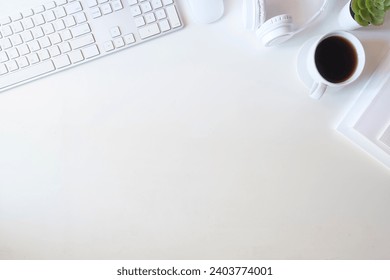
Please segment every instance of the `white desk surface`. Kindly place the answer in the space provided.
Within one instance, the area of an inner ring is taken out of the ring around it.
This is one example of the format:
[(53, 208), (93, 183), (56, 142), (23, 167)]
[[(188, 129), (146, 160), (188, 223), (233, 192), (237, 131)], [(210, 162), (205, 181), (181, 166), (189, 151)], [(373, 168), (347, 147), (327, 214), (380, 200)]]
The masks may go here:
[[(362, 259), (390, 259), (390, 171), (336, 132), (335, 127), (357, 97), (358, 93), (388, 47), (389, 42), (390, 18), (384, 27), (354, 32), (366, 46), (368, 64), (361, 79), (344, 89), (330, 91), (319, 103), (310, 99), (307, 90), (300, 82), (295, 71), (295, 58), (301, 45), (312, 36), (337, 28), (335, 13), (346, 1), (332, 1), (322, 22), (279, 48), (267, 49), (257, 44), (254, 35), (244, 30), (241, 23), (241, 1), (225, 0), (226, 16), (213, 25), (196, 25), (190, 19), (186, 7), (182, 1), (181, 9), (187, 27), (177, 33), (0, 94), (0, 259)], [(19, 0), (7, 5), (6, 9), (28, 7), (40, 1)]]

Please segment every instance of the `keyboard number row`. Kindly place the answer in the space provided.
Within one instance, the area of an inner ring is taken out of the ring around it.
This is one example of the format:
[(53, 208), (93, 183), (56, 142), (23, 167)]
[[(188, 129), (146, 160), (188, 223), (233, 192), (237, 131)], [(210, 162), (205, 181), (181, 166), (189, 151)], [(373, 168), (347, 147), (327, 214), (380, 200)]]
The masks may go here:
[(50, 10), (42, 14), (37, 14), (32, 17), (21, 20), (5, 25), (1, 26), (0, 31), (0, 39), (3, 37), (7, 37), (21, 32), (32, 28), (35, 26), (39, 26), (65, 17), (80, 13), (83, 9), (79, 1), (73, 2), (64, 7), (59, 7), (54, 10)]

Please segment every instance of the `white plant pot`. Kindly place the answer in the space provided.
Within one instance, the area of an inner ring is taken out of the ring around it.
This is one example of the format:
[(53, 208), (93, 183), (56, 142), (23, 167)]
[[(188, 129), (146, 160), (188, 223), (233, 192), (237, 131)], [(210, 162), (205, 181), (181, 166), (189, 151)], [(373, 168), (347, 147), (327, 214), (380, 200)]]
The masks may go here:
[(350, 7), (350, 5), (351, 1), (347, 1), (349, 2), (343, 7), (339, 13), (338, 20), (340, 27), (344, 30), (349, 31), (357, 29), (361, 27), (354, 19), (351, 14)]

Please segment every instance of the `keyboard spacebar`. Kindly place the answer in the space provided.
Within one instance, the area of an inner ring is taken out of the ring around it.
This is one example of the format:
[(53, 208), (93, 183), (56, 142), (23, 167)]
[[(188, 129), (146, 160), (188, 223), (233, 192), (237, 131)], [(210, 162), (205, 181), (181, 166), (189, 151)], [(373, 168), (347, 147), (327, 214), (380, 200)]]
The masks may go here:
[(0, 77), (0, 89), (2, 89), (34, 78), (39, 76), (50, 72), (55, 70), (55, 68), (52, 62), (53, 61), (48, 60), (31, 66), (27, 68), (22, 69), (3, 76), (4, 77)]

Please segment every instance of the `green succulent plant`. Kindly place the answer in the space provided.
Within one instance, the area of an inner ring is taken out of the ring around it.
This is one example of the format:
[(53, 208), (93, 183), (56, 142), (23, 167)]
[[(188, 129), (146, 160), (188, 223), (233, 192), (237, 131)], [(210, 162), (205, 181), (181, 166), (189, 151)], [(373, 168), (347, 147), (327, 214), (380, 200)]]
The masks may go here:
[(383, 24), (386, 12), (390, 9), (390, 0), (351, 0), (351, 8), (354, 14), (354, 19), (362, 26), (367, 26), (371, 24), (377, 26)]

